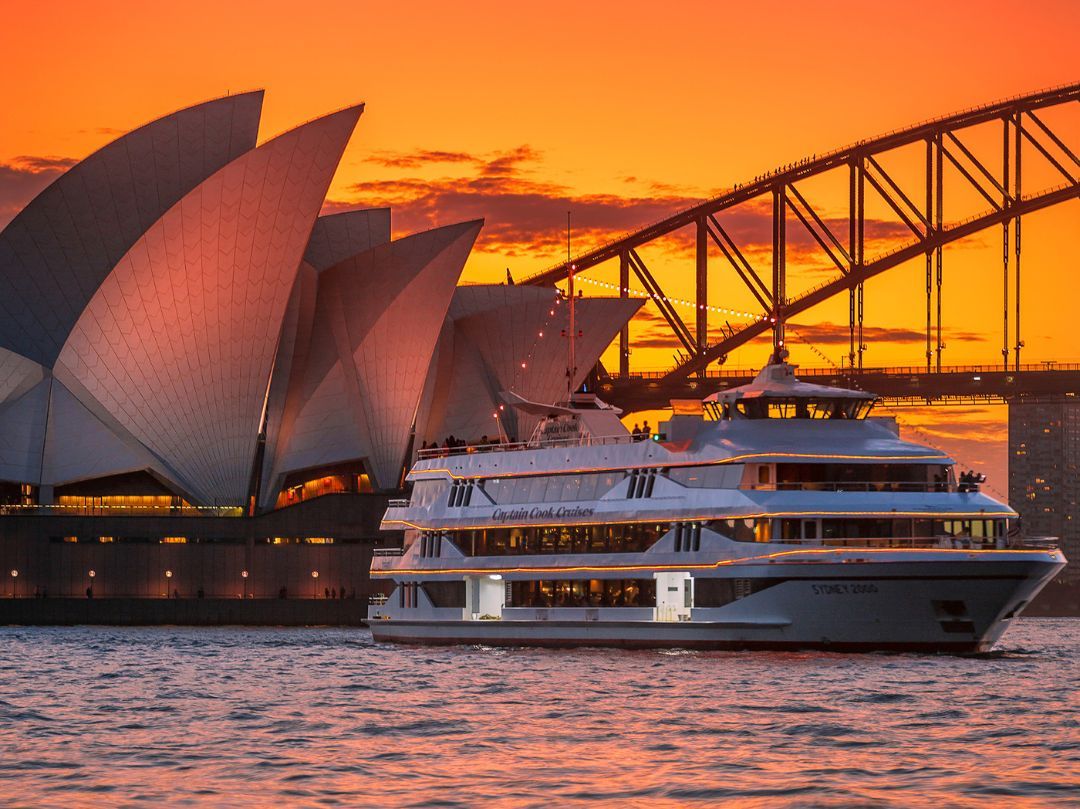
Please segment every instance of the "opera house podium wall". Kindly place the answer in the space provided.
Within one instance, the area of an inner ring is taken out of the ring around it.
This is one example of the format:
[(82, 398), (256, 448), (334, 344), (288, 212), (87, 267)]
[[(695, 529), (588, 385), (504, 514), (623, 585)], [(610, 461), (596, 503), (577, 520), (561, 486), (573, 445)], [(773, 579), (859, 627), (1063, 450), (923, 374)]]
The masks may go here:
[(350, 624), (362, 624), (370, 596), (385, 589), (368, 578), (373, 548), (399, 543), (397, 534), (377, 530), (387, 503), (386, 495), (344, 493), (327, 495), (255, 517), (147, 515), (125, 516), (30, 514), (0, 516), (0, 623), (122, 623)]

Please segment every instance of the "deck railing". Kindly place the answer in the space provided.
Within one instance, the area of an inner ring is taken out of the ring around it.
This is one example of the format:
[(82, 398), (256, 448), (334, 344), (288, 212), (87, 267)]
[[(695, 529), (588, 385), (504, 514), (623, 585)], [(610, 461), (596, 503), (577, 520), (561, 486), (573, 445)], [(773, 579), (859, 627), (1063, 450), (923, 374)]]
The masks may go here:
[(1052, 550), (1058, 548), (1058, 539), (1053, 537), (967, 537), (940, 535), (929, 537), (828, 538), (808, 539), (791, 539), (773, 538), (772, 542), (813, 547), (835, 547), (853, 549), (905, 548), (979, 550), (1001, 549), (1024, 550)]
[(578, 436), (564, 439), (536, 440), (469, 445), (452, 447), (437, 447), (419, 450), (417, 454), (419, 460), (479, 453), (510, 452), (531, 449), (538, 449), (626, 444), (649, 440), (643, 436), (636, 436), (629, 433), (609, 436)]
[[(924, 375), (928, 373), (925, 366), (881, 366), (856, 369), (844, 367), (825, 368), (800, 367), (795, 374), (800, 379), (820, 377), (833, 378), (839, 377), (856, 379), (860, 377), (884, 374), (895, 376), (912, 375)], [(1019, 369), (1011, 367), (1006, 369), (1000, 364), (993, 365), (977, 364), (943, 366), (940, 372), (934, 371), (929, 373), (945, 375), (963, 373), (977, 374), (1029, 372), (1064, 371), (1070, 372), (1080, 370), (1080, 363), (1045, 361), (1040, 363), (1022, 364)], [(709, 369), (703, 374), (707, 379), (728, 380), (742, 380), (755, 378), (761, 369), (756, 367), (729, 367), (721, 369)], [(660, 380), (670, 373), (670, 369), (643, 369), (630, 372), (625, 379)], [(613, 381), (624, 378), (616, 371), (610, 371), (605, 378)]]

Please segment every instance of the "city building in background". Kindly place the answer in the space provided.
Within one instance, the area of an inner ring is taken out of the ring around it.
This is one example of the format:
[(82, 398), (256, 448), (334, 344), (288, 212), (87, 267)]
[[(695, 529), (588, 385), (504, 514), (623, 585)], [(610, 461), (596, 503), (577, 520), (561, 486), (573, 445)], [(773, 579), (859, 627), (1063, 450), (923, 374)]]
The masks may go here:
[(1023, 528), (1028, 534), (1057, 537), (1070, 564), (1057, 577), (1058, 583), (1073, 587), (1080, 585), (1080, 525), (1077, 520), (1080, 497), (1080, 481), (1076, 460), (1080, 455), (1080, 403), (1063, 399), (1047, 401), (1017, 399), (1009, 402), (1009, 486), (1011, 505), (1019, 513)]

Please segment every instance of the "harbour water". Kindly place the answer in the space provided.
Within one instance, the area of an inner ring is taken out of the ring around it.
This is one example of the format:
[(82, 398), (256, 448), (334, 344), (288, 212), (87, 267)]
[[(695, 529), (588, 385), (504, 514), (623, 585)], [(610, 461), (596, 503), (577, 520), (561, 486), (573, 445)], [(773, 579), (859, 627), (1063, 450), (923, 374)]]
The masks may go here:
[(742, 805), (908, 806), (1077, 805), (1080, 795), (1080, 619), (1020, 619), (994, 653), (982, 656), (870, 655), (398, 647), (374, 644), (366, 629), (0, 628), (0, 804), (65, 807), (149, 803), (160, 805), (570, 805), (591, 800), (610, 805), (666, 806), (739, 800)]

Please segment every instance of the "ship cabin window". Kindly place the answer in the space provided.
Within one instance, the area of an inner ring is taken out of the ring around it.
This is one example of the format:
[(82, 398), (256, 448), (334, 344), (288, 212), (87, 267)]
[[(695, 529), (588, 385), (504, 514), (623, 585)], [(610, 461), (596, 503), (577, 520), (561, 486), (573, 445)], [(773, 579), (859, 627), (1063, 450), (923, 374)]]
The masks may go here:
[[(949, 491), (952, 484), (952, 467), (945, 464), (903, 463), (778, 463), (776, 467), (776, 489), (785, 490), (925, 492), (932, 491)], [(759, 479), (758, 485), (767, 485), (768, 481)]]
[(908, 545), (913, 540), (928, 540), (943, 537), (951, 537), (993, 542), (1006, 536), (1008, 522), (1004, 519), (948, 520), (931, 520), (900, 518), (848, 518), (792, 519), (786, 518), (774, 521), (778, 524), (779, 541), (820, 540), (822, 544), (842, 544), (848, 540), (880, 540), (887, 545)]
[(443, 479), (426, 479), (414, 481), (409, 504), (411, 508), (425, 508), (445, 497), (449, 482)]
[(464, 579), (459, 581), (433, 581), (423, 582), (421, 588), (435, 608), (464, 608), (466, 604), (466, 591)]
[(669, 479), (683, 486), (690, 488), (708, 488), (712, 489), (729, 488), (737, 488), (741, 480), (743, 472), (743, 464), (714, 464), (708, 465), (673, 467), (666, 473)]
[(669, 525), (658, 523), (635, 523), (631, 524), (548, 526), (477, 529), (455, 532), (454, 545), (470, 556), (612, 553), (640, 553), (648, 549), (669, 530)]
[(602, 580), (562, 580), (516, 581), (510, 583), (507, 607), (656, 607), (656, 583), (653, 579)]
[(763, 397), (736, 400), (733, 404), (734, 413), (740, 417), (750, 419), (835, 419), (852, 420), (866, 418), (873, 406), (873, 400), (842, 397)]
[(932, 527), (932, 536), (946, 536), (958, 538), (987, 539), (995, 539), (1004, 538), (1007, 534), (1007, 521), (1003, 519), (966, 519), (962, 520), (934, 520)]
[(712, 530), (738, 542), (805, 542), (828, 545), (843, 545), (853, 540), (888, 546), (908, 546), (946, 537), (978, 544), (995, 544), (1007, 537), (1007, 518), (944, 520), (875, 517), (871, 518), (785, 518), (781, 519), (745, 518), (713, 520), (707, 526)]
[(595, 500), (602, 497), (624, 478), (625, 472), (613, 470), (606, 472), (559, 475), (544, 475), (487, 479), (481, 482), (484, 492), (497, 506), (523, 503), (551, 503)]
[(707, 526), (710, 530), (736, 541), (745, 542), (759, 541), (757, 537), (769, 535), (769, 531), (766, 527), (770, 520), (759, 518), (731, 518), (710, 521)]

